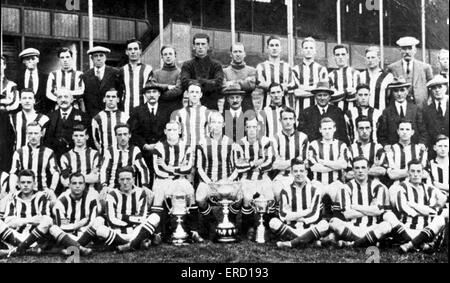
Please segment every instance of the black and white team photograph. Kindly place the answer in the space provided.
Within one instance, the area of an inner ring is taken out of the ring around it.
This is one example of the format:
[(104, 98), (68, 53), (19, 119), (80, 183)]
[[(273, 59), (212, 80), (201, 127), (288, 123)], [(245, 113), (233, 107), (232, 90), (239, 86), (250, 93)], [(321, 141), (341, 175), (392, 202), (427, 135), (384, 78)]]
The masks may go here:
[[(95, 0), (1, 0), (0, 175), (0, 263), (217, 263), (221, 264), (314, 263), (448, 263), (449, 174), (449, 0), (137, 0), (117, 1)], [(274, 275), (260, 264), (243, 270), (200, 270), (196, 264), (175, 274), (179, 278), (249, 277), (262, 279)]]

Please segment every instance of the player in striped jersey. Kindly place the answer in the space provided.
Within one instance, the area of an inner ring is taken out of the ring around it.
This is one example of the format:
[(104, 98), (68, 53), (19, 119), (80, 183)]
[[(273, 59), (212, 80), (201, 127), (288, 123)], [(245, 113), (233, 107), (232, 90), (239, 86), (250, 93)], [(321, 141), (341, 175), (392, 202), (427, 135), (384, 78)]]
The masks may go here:
[(389, 214), (389, 217), (384, 216), (390, 223), (393, 228), (392, 231), (399, 241), (405, 243), (400, 246), (401, 252), (407, 252), (413, 249), (429, 250), (430, 246), (427, 243), (433, 240), (441, 231), (445, 225), (445, 219), (444, 215), (448, 215), (448, 209), (444, 210), (439, 216), (438, 214), (446, 204), (446, 196), (438, 189), (431, 185), (423, 183), (422, 179), (424, 168), (419, 160), (414, 159), (408, 162), (408, 179), (398, 184), (394, 184), (390, 189), (391, 203), (396, 214)]
[(369, 103), (370, 107), (383, 111), (390, 102), (388, 87), (389, 84), (392, 83), (394, 78), (392, 74), (380, 68), (380, 62), (381, 60), (379, 47), (375, 46), (370, 46), (365, 51), (365, 58), (367, 69), (363, 71), (359, 74), (359, 83), (368, 85), (370, 90)]
[(44, 129), (49, 120), (49, 119), (46, 115), (36, 112), (34, 107), (35, 105), (35, 96), (32, 89), (22, 89), (20, 96), (20, 100), (22, 111), (15, 113), (10, 115), (10, 121), (16, 135), (16, 150), (26, 145), (26, 129), (27, 125), (31, 122), (36, 122)]
[[(246, 136), (241, 139), (235, 146), (234, 157), (236, 168), (239, 173), (242, 184), (243, 198), (242, 209), (242, 224), (241, 235), (247, 235), (251, 238), (253, 236), (255, 228), (255, 212), (251, 204), (252, 200), (260, 197), (271, 202), (269, 209), (269, 215), (264, 219), (267, 223), (276, 212), (276, 208), (274, 200), (274, 194), (271, 181), (268, 174), (275, 159), (271, 140), (267, 137), (260, 137), (259, 132), (259, 124), (256, 116), (250, 116), (246, 121)], [(238, 204), (236, 203), (230, 207), (232, 221), (235, 221), (238, 210)]]
[(437, 136), (437, 141), (434, 147), (436, 154), (436, 158), (429, 161), (428, 170), (430, 174), (432, 180), (432, 184), (437, 188), (443, 192), (447, 197), (447, 208), (448, 206), (449, 184), (449, 137), (442, 135)]
[(330, 220), (330, 229), (336, 234), (340, 241), (348, 242), (353, 245), (358, 247), (374, 245), (392, 230), (391, 224), (383, 219), (385, 210), (390, 208), (389, 195), (388, 189), (381, 183), (377, 179), (373, 180), (369, 179), (369, 161), (364, 157), (358, 157), (353, 160), (353, 169), (355, 172), (355, 178), (340, 188), (338, 200), (339, 206), (345, 219), (340, 219), (335, 217)]
[(74, 148), (63, 154), (60, 160), (61, 174), (61, 183), (66, 189), (69, 185), (69, 176), (76, 172), (83, 174), (86, 182), (89, 186), (89, 188), (95, 189), (95, 185), (99, 183), (100, 159), (99, 152), (87, 146), (87, 142), (89, 138), (86, 128), (81, 124), (73, 126), (73, 131), (72, 138), (74, 142)]
[(129, 63), (123, 66), (120, 70), (121, 83), (124, 91), (124, 95), (122, 99), (124, 111), (126, 115), (130, 116), (134, 107), (145, 104), (144, 97), (141, 93), (141, 90), (150, 79), (151, 81), (153, 74), (153, 70), (151, 66), (146, 64), (141, 63), (142, 46), (141, 42), (135, 39), (131, 39), (126, 42), (126, 49), (125, 53), (128, 57)]
[(329, 228), (328, 222), (321, 218), (321, 184), (315, 181), (311, 182), (307, 177), (307, 166), (305, 161), (294, 159), (291, 162), (291, 175), (294, 179), (284, 179), (277, 182), (275, 186), (280, 187), (281, 194), (279, 218), (274, 218), (270, 220), (269, 225), (271, 230), (280, 237), (282, 241), (277, 242), (277, 247), (298, 247), (320, 239), (328, 234)]
[[(280, 112), (280, 120), (282, 128), (272, 139), (274, 149), (275, 161), (272, 167), (277, 173), (275, 180), (282, 177), (286, 177), (290, 175), (291, 161), (295, 159), (302, 160), (307, 160), (307, 153), (309, 145), (308, 137), (303, 132), (297, 131), (295, 127), (296, 115), (294, 109), (284, 106)], [(275, 193), (278, 197), (279, 192)]]
[[(370, 139), (373, 131), (372, 126), (372, 121), (368, 117), (364, 116), (359, 116), (356, 120), (355, 124), (358, 135), (358, 140), (350, 146), (350, 153), (351, 159), (353, 159), (361, 156), (367, 159), (369, 163), (369, 176), (375, 178), (384, 176), (386, 173), (387, 162), (386, 155), (382, 146)], [(353, 179), (354, 175), (354, 170), (347, 172), (346, 179)]]
[[(0, 171), (0, 201), (8, 192), (9, 194), (9, 174), (6, 172)], [(0, 212), (1, 214), (1, 209)]]
[(92, 225), (87, 229), (87, 233), (104, 241), (106, 246), (116, 248), (120, 251), (124, 251), (135, 250), (141, 248), (148, 248), (147, 240), (152, 237), (157, 226), (158, 226), (160, 219), (158, 215), (154, 213), (148, 215), (148, 207), (152, 205), (153, 199), (153, 194), (149, 191), (134, 185), (134, 172), (133, 167), (127, 166), (119, 169), (118, 175), (119, 183), (119, 188), (112, 189), (107, 196), (107, 206), (106, 221), (108, 228), (105, 224), (105, 219), (99, 216), (94, 220)]
[(30, 170), (24, 170), (19, 173), (19, 193), (11, 197), (7, 203), (5, 213), (4, 222), (0, 221), (0, 240), (10, 244), (15, 247), (6, 254), (24, 254), (35, 242), (44, 240), (56, 240), (56, 243), (64, 248), (72, 246), (80, 249), (81, 254), (90, 254), (91, 250), (80, 246), (77, 242), (71, 239), (60, 227), (53, 225), (53, 221), (50, 215), (50, 211), (49, 204), (43, 192), (36, 192), (34, 188), (36, 184), (36, 175)]
[(118, 110), (118, 104), (120, 100), (116, 89), (112, 88), (106, 92), (103, 100), (105, 104), (105, 109), (97, 114), (92, 120), (92, 133), (94, 142), (96, 147), (98, 151), (102, 153), (106, 151), (110, 147), (117, 147), (117, 140), (114, 133), (114, 129), (117, 124), (122, 123), (124, 124), (128, 121), (129, 117), (126, 113)]
[(108, 190), (118, 186), (117, 171), (121, 168), (127, 166), (133, 166), (137, 174), (135, 178), (137, 182), (136, 185), (141, 186), (150, 187), (150, 181), (149, 170), (140, 150), (137, 146), (130, 145), (129, 142), (131, 136), (129, 126), (126, 124), (117, 124), (114, 129), (117, 140), (117, 147), (110, 147), (104, 154), (100, 169), (100, 182), (102, 185), (101, 199), (105, 199)]
[(37, 179), (36, 189), (39, 191), (43, 191), (47, 198), (48, 198), (52, 201), (57, 200), (54, 192), (58, 184), (60, 176), (59, 166), (55, 158), (54, 152), (50, 149), (41, 145), (42, 129), (40, 125), (36, 122), (33, 122), (27, 125), (27, 132), (28, 144), (16, 150), (13, 155), (13, 159), (10, 174), (10, 188), (12, 192), (16, 192), (17, 179), (17, 175), (21, 170), (28, 169), (32, 170), (35, 174)]
[(269, 105), (264, 108), (262, 113), (265, 121), (264, 123), (266, 126), (266, 136), (271, 137), (275, 136), (281, 130), (282, 126), (281, 127), (280, 113), (282, 109), (283, 100), (283, 95), (284, 91), (283, 86), (277, 83), (272, 83), (269, 88), (268, 91), (271, 97), (271, 101)]
[[(427, 161), (427, 150), (423, 145), (419, 144), (415, 144), (411, 142), (411, 138), (414, 134), (411, 121), (407, 120), (401, 120), (398, 126), (398, 131), (399, 139), (398, 143), (394, 144), (390, 146), (390, 150), (386, 152), (388, 162), (388, 166), (387, 173), (389, 177), (392, 181), (402, 181), (408, 176), (407, 163), (414, 159), (419, 159), (425, 169)], [(425, 180), (428, 176), (428, 173), (425, 171), (423, 171), (424, 175), (423, 177)]]
[(70, 174), (69, 179), (69, 189), (67, 190), (58, 197), (58, 200), (53, 208), (53, 212), (55, 223), (58, 226), (69, 235), (72, 239), (76, 241), (82, 246), (86, 246), (92, 239), (94, 235), (89, 234), (88, 229), (92, 224), (97, 215), (99, 206), (98, 199), (98, 191), (86, 189), (86, 183), (84, 175), (79, 172)]
[[(270, 87), (272, 83), (276, 83), (282, 85), (282, 89), (289, 92), (295, 88), (293, 73), (291, 68), (288, 63), (281, 60), (281, 54), (282, 50), (280, 37), (274, 36), (270, 36), (267, 41), (267, 48), (269, 57), (268, 60), (257, 65), (256, 70), (257, 74), (256, 85), (264, 90), (266, 93), (264, 97), (264, 106), (271, 105), (271, 98), (268, 94), (270, 91)], [(294, 105), (294, 97), (291, 92), (287, 101), (288, 105)]]
[(313, 179), (325, 185), (322, 191), (324, 206), (324, 217), (329, 217), (332, 212), (332, 203), (335, 203), (338, 192), (336, 188), (342, 185), (343, 171), (350, 168), (349, 161), (349, 156), (348, 149), (345, 143), (334, 138), (334, 134), (336, 130), (335, 122), (331, 118), (325, 117), (320, 121), (320, 131), (322, 138), (311, 142), (309, 146), (309, 153), (308, 158), (310, 165), (310, 169), (313, 174)]
[(293, 73), (295, 77), (295, 82), (298, 83), (294, 92), (296, 99), (296, 107), (295, 109), (297, 113), (301, 110), (303, 110), (315, 104), (315, 100), (314, 95), (310, 91), (316, 87), (319, 81), (323, 81), (328, 79), (328, 72), (326, 68), (315, 61), (316, 49), (316, 45), (315, 41), (311, 36), (302, 40), (302, 52), (303, 58), (300, 64), (293, 67)]
[(6, 78), (5, 73), (6, 66), (5, 57), (1, 54), (1, 75), (0, 79), (2, 82), (2, 88), (0, 94), (0, 110), (5, 110), (11, 112), (17, 110), (19, 106), (19, 92), (17, 88), (17, 84), (11, 81)]
[(188, 99), (188, 105), (178, 110), (175, 110), (171, 115), (170, 120), (175, 120), (179, 122), (182, 127), (181, 132), (182, 138), (193, 146), (197, 145), (201, 139), (203, 139), (206, 135), (206, 126), (210, 112), (210, 110), (201, 104), (200, 100), (203, 95), (202, 90), (200, 84), (196, 82), (192, 82), (189, 86), (187, 91)]
[(376, 128), (379, 119), (382, 113), (381, 111), (370, 106), (369, 105), (369, 99), (371, 95), (369, 85), (365, 84), (359, 84), (356, 88), (356, 105), (348, 110), (345, 115), (345, 118), (350, 139), (350, 141), (355, 142), (358, 140), (358, 132), (356, 129), (356, 119), (361, 116), (365, 116), (369, 118), (374, 129), (372, 132), (371, 140), (374, 142), (377, 142)]
[(60, 61), (61, 69), (51, 72), (48, 77), (46, 89), (46, 95), (49, 100), (53, 102), (53, 106), (57, 105), (56, 104), (57, 98), (56, 91), (61, 88), (67, 89), (72, 95), (74, 99), (74, 107), (84, 111), (84, 104), (82, 101), (82, 96), (83, 96), (85, 87), (82, 78), (83, 72), (74, 70), (73, 53), (68, 47), (64, 47), (58, 50), (57, 55)]
[(193, 150), (188, 141), (181, 139), (179, 135), (182, 126), (175, 120), (172, 120), (167, 123), (165, 130), (166, 139), (157, 143), (154, 150), (154, 157), (153, 159), (156, 177), (153, 186), (154, 198), (153, 205), (151, 209), (160, 216), (163, 235), (167, 232), (165, 230), (166, 226), (167, 212), (163, 207), (163, 203), (165, 198), (171, 195), (181, 193), (188, 196), (189, 201), (189, 212), (186, 216), (186, 223), (191, 234), (191, 239), (195, 242), (204, 242), (198, 233), (198, 208), (195, 202), (194, 188), (185, 177), (189, 175), (194, 164), (194, 159)]
[(203, 215), (204, 223), (212, 232), (212, 226), (216, 220), (209, 202), (209, 196), (211, 195), (210, 184), (218, 182), (233, 182), (238, 176), (238, 172), (234, 165), (233, 158), (233, 142), (228, 136), (223, 135), (224, 119), (220, 112), (216, 111), (212, 111), (208, 118), (209, 136), (201, 140), (197, 148), (197, 168), (200, 181), (196, 191), (196, 201), (199, 208), (199, 212)]
[(356, 87), (358, 83), (359, 73), (357, 70), (349, 66), (349, 52), (347, 47), (343, 45), (336, 45), (333, 49), (333, 53), (335, 60), (336, 64), (339, 68), (329, 73), (329, 78), (336, 92), (332, 95), (331, 102), (333, 103), (345, 112), (353, 106), (353, 102), (355, 99)]

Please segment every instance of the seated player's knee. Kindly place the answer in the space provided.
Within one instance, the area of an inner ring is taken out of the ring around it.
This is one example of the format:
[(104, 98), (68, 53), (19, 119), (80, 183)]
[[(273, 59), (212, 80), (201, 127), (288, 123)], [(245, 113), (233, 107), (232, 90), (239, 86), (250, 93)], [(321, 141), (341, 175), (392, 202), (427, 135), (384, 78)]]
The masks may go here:
[(96, 230), (105, 225), (105, 219), (103, 217), (99, 216), (95, 218), (92, 223), (92, 227)]
[(276, 218), (272, 218), (269, 222), (269, 226), (272, 231), (277, 231), (282, 227), (283, 223), (280, 219)]
[(47, 216), (42, 216), (39, 222), (39, 224), (38, 226), (42, 229), (48, 230), (53, 224), (53, 221), (51, 217)]
[(1, 219), (0, 222), (0, 232), (1, 234), (4, 230), (8, 228), (8, 227)]
[(392, 227), (389, 222), (384, 221), (382, 222), (376, 226), (375, 231), (376, 233), (377, 231), (377, 236), (380, 237), (387, 234), (391, 232), (392, 228)]
[(54, 238), (58, 238), (63, 232), (64, 234), (64, 232), (59, 226), (53, 225), (51, 226), (50, 226), (48, 230), (49, 234), (53, 236)]
[(400, 224), (400, 222), (392, 211), (388, 211), (384, 213), (383, 216), (382, 215), (384, 221), (388, 222), (391, 226), (392, 228)]
[(198, 186), (195, 196), (196, 200), (196, 202), (200, 204), (206, 202), (208, 193), (208, 189), (209, 189), (208, 185), (204, 183), (200, 183)]
[(445, 225), (446, 224), (445, 219), (443, 215), (439, 215), (435, 217), (434, 218), (430, 225), (431, 227), (436, 233), (442, 229)]
[(317, 230), (320, 232), (321, 236), (322, 236), (326, 235), (330, 228), (330, 227), (329, 223), (325, 220), (321, 220), (316, 226)]
[(154, 213), (150, 214), (147, 218), (147, 221), (151, 224), (156, 227), (156, 225), (157, 227), (160, 221), (160, 216), (158, 214)]
[(345, 226), (345, 222), (337, 218), (332, 218), (329, 223), (329, 229), (330, 229), (334, 232), (338, 234), (342, 233), (343, 230)]

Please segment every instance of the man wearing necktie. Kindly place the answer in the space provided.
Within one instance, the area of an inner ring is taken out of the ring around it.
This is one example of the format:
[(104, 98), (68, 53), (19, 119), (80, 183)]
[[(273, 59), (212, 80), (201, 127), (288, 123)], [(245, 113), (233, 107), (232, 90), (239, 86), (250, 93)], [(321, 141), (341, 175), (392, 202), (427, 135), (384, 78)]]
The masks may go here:
[(309, 107), (299, 113), (298, 124), (298, 130), (305, 133), (310, 141), (321, 138), (321, 134), (319, 130), (320, 126), (320, 122), (323, 118), (328, 117), (334, 121), (336, 126), (336, 131), (334, 135), (335, 138), (349, 144), (349, 138), (347, 134), (346, 123), (345, 124), (344, 112), (337, 106), (330, 103), (331, 97), (334, 92), (330, 87), (330, 83), (326, 80), (324, 81), (319, 81), (316, 88), (312, 89), (311, 91), (315, 96), (316, 104)]
[(164, 130), (166, 125), (170, 118), (170, 109), (160, 107), (158, 101), (163, 90), (160, 86), (150, 82), (141, 90), (146, 99), (147, 103), (139, 106), (134, 109), (128, 121), (132, 135), (130, 141), (133, 145), (138, 146), (141, 151), (149, 169), (151, 177), (150, 186), (153, 185), (154, 170), (152, 156), (156, 143), (164, 138)]
[(114, 87), (117, 90), (120, 98), (122, 93), (121, 88), (119, 71), (115, 68), (106, 65), (106, 55), (111, 52), (109, 49), (101, 46), (96, 46), (88, 50), (87, 54), (90, 55), (94, 63), (94, 68), (89, 70), (82, 76), (85, 87), (84, 96), (83, 98), (87, 114), (91, 118), (95, 117), (95, 115), (104, 109), (105, 105), (103, 100), (107, 91)]
[(36, 105), (36, 109), (38, 112), (46, 114), (51, 111), (50, 105), (45, 93), (46, 90), (47, 76), (39, 72), (38, 67), (40, 53), (38, 49), (32, 48), (26, 48), (18, 55), (26, 69), (20, 72), (16, 81), (18, 89), (21, 90), (25, 88), (31, 88), (35, 94)]
[(411, 84), (401, 77), (399, 78), (394, 78), (394, 82), (388, 86), (388, 91), (391, 91), (391, 95), (394, 99), (394, 102), (384, 110), (379, 120), (378, 125), (377, 134), (378, 142), (384, 146), (386, 151), (389, 151), (391, 145), (398, 142), (398, 135), (397, 131), (398, 125), (401, 120), (406, 120), (411, 121), (412, 127), (414, 131), (414, 135), (412, 138), (412, 143), (420, 143), (423, 147), (426, 143), (426, 131), (424, 128), (422, 110), (419, 106), (407, 100), (408, 95), (410, 90)]
[[(80, 110), (75, 108), (72, 106), (73, 100), (72, 92), (64, 88), (60, 88), (56, 93), (58, 109), (49, 114), (49, 121), (47, 124), (47, 128), (44, 139), (44, 144), (54, 151), (58, 160), (60, 159), (61, 155), (73, 148), (74, 144), (72, 137), (74, 125), (83, 124), (89, 134), (91, 132), (89, 120), (86, 114)], [(90, 137), (88, 144), (91, 148), (91, 139)]]
[(426, 83), (433, 78), (433, 73), (430, 65), (413, 58), (417, 52), (416, 46), (421, 42), (413, 37), (402, 37), (396, 42), (400, 49), (402, 59), (393, 63), (387, 67), (388, 71), (392, 73), (396, 77), (403, 77), (412, 86), (407, 100), (414, 103), (420, 108), (422, 108), (426, 106), (428, 95), (426, 85)]
[(59, 49), (57, 54), (60, 64), (61, 68), (50, 73), (47, 82), (46, 95), (49, 100), (53, 102), (52, 108), (56, 107), (56, 97), (55, 93), (57, 89), (61, 88), (65, 88), (73, 94), (74, 100), (74, 106), (75, 108), (84, 110), (84, 105), (82, 101), (82, 97), (84, 92), (85, 87), (82, 78), (82, 72), (74, 70), (73, 54), (72, 50), (66, 47), (62, 47), (64, 48)]
[(448, 95), (446, 95), (448, 88), (448, 80), (438, 74), (437, 76), (426, 85), (432, 94), (432, 101), (423, 111), (423, 119), (427, 135), (427, 145), (430, 151), (430, 159), (435, 157), (435, 152), (431, 150), (436, 142), (437, 136), (442, 134), (449, 137), (449, 108)]
[(242, 107), (243, 98), (247, 93), (241, 89), (240, 85), (232, 85), (223, 91), (230, 106), (230, 109), (225, 110), (223, 114), (225, 119), (224, 134), (233, 139), (233, 142), (237, 142), (243, 138), (245, 134), (245, 121), (249, 116), (250, 113), (255, 115), (254, 110), (247, 110)]

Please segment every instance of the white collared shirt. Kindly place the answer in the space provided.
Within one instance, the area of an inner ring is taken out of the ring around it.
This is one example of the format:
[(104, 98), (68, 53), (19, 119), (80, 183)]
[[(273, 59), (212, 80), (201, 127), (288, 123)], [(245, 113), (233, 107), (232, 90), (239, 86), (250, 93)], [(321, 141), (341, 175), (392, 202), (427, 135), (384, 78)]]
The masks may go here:
[[(36, 95), (39, 85), (38, 71), (36, 67), (33, 71), (32, 75), (33, 85), (33, 90)], [(29, 88), (31, 86), (28, 86), (28, 85), (30, 74), (31, 71), (28, 69), (26, 69), (25, 73), (24, 84), (25, 88)]]
[[(447, 97), (445, 97), (440, 101), (441, 103), (442, 114), (443, 113), (445, 115), (447, 108)], [(435, 103), (437, 112), (439, 112), (439, 101), (436, 100)]]
[(100, 68), (94, 67), (94, 73), (96, 77), (97, 75), (98, 70), (99, 72), (99, 79), (102, 80), (104, 76), (105, 70), (105, 64), (104, 66)]
[(412, 60), (408, 62), (407, 62), (403, 59), (402, 58), (402, 62), (404, 73), (407, 74), (407, 67), (409, 62), (409, 66), (410, 74), (411, 74), (413, 70), (413, 60)]
[(403, 107), (403, 112), (406, 117), (407, 106), (407, 102), (406, 100), (402, 103), (395, 102), (395, 106), (398, 114), (399, 116), (401, 112), (400, 106)]
[(242, 108), (237, 109), (239, 110), (234, 110), (230, 108), (230, 112), (233, 118), (236, 117), (236, 118), (240, 116), (242, 112)]
[(152, 108), (153, 110), (153, 115), (157, 116), (156, 115), (158, 108), (158, 103), (156, 103), (156, 104), (152, 106), (151, 104), (147, 103), (150, 113), (152, 113)]
[(321, 115), (324, 115), (322, 114), (327, 113), (328, 107), (328, 105), (324, 107), (322, 107), (318, 105), (317, 106)]
[(66, 111), (60, 110), (60, 114), (62, 119), (64, 118), (63, 114), (65, 113), (66, 115), (65, 119), (66, 118), (67, 120), (70, 115), (72, 110), (72, 107), (71, 107)]

